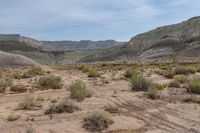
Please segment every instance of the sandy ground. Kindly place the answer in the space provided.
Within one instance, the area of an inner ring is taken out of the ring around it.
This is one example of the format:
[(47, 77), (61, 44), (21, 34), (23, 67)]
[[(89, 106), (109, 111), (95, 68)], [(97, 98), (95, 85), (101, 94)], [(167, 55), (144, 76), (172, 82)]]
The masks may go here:
[[(0, 133), (25, 133), (26, 128), (31, 125), (35, 130), (36, 133), (88, 133), (85, 129), (82, 128), (82, 118), (91, 112), (98, 110), (104, 110), (104, 106), (111, 104), (119, 107), (122, 112), (115, 114), (110, 114), (114, 122), (109, 128), (103, 131), (105, 133), (200, 133), (200, 105), (191, 103), (183, 103), (182, 100), (189, 95), (184, 88), (165, 88), (162, 92), (162, 97), (158, 100), (152, 100), (147, 98), (144, 92), (136, 92), (132, 91), (129, 81), (123, 79), (123, 75), (124, 71), (122, 70), (117, 71), (107, 70), (102, 71), (103, 75), (95, 80), (87, 78), (87, 75), (77, 70), (61, 70), (51, 69), (51, 73), (62, 76), (63, 88), (59, 90), (53, 90), (39, 91), (29, 94), (30, 93), (18, 94), (8, 94), (0, 96)], [(87, 87), (92, 93), (92, 97), (86, 99), (82, 102), (76, 103), (80, 106), (81, 110), (70, 114), (69, 113), (57, 114), (53, 115), (52, 120), (48, 115), (44, 115), (44, 112), (50, 104), (50, 99), (57, 99), (59, 100), (70, 95), (70, 92), (65, 88), (71, 82), (78, 79), (85, 81)], [(28, 95), (36, 97), (41, 96), (45, 97), (45, 101), (42, 102), (42, 108), (37, 110), (27, 111), (15, 110), (19, 102), (23, 100)], [(153, 73), (147, 77), (155, 82), (165, 84), (169, 83), (171, 81), (155, 73)], [(12, 113), (22, 115), (17, 121), (9, 122), (7, 120), (8, 115)], [(39, 77), (35, 77), (32, 79), (15, 80), (15, 84), (29, 84), (33, 82), (35, 78)]]

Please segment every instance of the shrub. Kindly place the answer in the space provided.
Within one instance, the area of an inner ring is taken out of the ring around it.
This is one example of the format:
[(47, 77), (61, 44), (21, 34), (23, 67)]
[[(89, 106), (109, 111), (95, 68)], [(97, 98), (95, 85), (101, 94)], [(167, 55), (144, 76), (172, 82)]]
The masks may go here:
[(14, 121), (18, 120), (21, 116), (19, 115), (11, 114), (7, 117), (7, 121)]
[(200, 72), (200, 65), (198, 66), (197, 67), (196, 71), (199, 72)]
[(11, 77), (1, 77), (0, 80), (0, 93), (4, 93), (6, 90), (6, 88), (12, 85), (13, 81)]
[(200, 94), (200, 80), (199, 79), (196, 79), (189, 81), (188, 86), (188, 91), (193, 93)]
[(100, 132), (105, 129), (109, 127), (110, 125), (114, 123), (112, 119), (109, 116), (109, 115), (103, 112), (95, 112), (91, 114), (84, 118), (83, 121), (82, 127), (89, 131), (94, 132)]
[(193, 103), (197, 103), (200, 104), (200, 97), (195, 96), (191, 96), (191, 97), (184, 99), (183, 102)]
[(72, 99), (77, 99), (75, 100), (81, 101), (88, 97), (91, 97), (91, 93), (86, 89), (86, 86), (84, 82), (80, 80), (76, 81), (75, 81), (70, 84), (69, 89), (71, 91), (71, 95), (70, 95)]
[(56, 105), (54, 105), (54, 104), (49, 106), (49, 107), (45, 112), (45, 114), (49, 114), (60, 113), (64, 113), (64, 112), (68, 113), (72, 113), (77, 110), (79, 110), (79, 107), (76, 105), (70, 100), (68, 100), (67, 98), (65, 99)]
[(186, 75), (190, 74), (194, 74), (196, 71), (194, 67), (190, 66), (180, 66), (175, 68), (175, 73), (178, 74)]
[(187, 81), (187, 77), (184, 75), (175, 75), (174, 78), (174, 80), (180, 83), (183, 83)]
[(171, 66), (167, 65), (161, 65), (158, 67), (162, 70), (170, 70), (171, 68)]
[(124, 76), (127, 78), (131, 78), (133, 76), (137, 75), (137, 73), (135, 69), (133, 68), (129, 68), (131, 69), (127, 69)]
[(14, 79), (21, 79), (22, 77), (23, 76), (19, 73), (14, 73), (13, 75)]
[(153, 85), (156, 89), (161, 90), (162, 90), (167, 86), (162, 84), (157, 83), (153, 83)]
[(140, 75), (136, 75), (138, 76), (134, 76), (131, 78), (132, 90), (139, 91), (145, 91), (149, 89), (151, 87), (152, 83), (151, 81), (147, 80), (143, 77)]
[(162, 75), (165, 77), (170, 79), (174, 77), (175, 73), (173, 70), (167, 70), (162, 72), (164, 73)]
[(43, 102), (45, 99), (45, 97), (43, 96), (39, 96), (36, 98), (36, 102), (37, 101)]
[(30, 110), (41, 107), (42, 105), (38, 102), (35, 101), (33, 97), (28, 96), (26, 97), (25, 98), (22, 102), (18, 104), (18, 108), (16, 109), (21, 110)]
[(110, 113), (119, 113), (120, 111), (118, 107), (110, 105), (105, 106), (105, 109), (104, 110)]
[(60, 76), (50, 75), (51, 76), (41, 77), (39, 80), (39, 84), (41, 87), (55, 89), (60, 89), (61, 87), (61, 77)]
[(15, 92), (22, 93), (27, 91), (27, 87), (23, 85), (14, 85), (16, 86), (12, 86), (10, 89), (10, 90)]
[(100, 75), (97, 71), (96, 69), (91, 68), (88, 73), (88, 77), (99, 77)]
[(169, 87), (173, 87), (178, 88), (180, 87), (180, 83), (178, 82), (179, 81), (173, 80), (169, 83)]
[(23, 73), (21, 77), (24, 78), (28, 78), (38, 75), (42, 75), (44, 72), (40, 66), (31, 65), (27, 71), (28, 72)]
[(80, 71), (81, 69), (84, 73), (89, 72), (90, 68), (89, 66), (85, 65), (81, 65), (79, 68)]
[(158, 90), (155, 86), (152, 86), (148, 89), (147, 94), (148, 98), (153, 99), (159, 99), (160, 97)]

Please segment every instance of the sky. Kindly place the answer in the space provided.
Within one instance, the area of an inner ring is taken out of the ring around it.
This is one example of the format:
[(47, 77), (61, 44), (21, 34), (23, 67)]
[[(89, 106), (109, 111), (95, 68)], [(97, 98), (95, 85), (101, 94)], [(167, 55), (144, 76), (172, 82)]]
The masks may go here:
[(100, 40), (113, 39), (119, 41), (127, 41), (135, 35), (148, 31), (157, 27), (180, 22), (188, 19), (192, 17), (200, 15), (200, 0), (0, 0), (0, 33), (5, 34), (19, 34), (41, 40)]

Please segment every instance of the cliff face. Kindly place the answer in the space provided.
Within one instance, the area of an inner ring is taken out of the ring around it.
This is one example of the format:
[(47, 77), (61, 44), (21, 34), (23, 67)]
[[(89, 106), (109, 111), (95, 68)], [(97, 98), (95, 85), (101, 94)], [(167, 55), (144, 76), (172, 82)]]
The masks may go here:
[(109, 48), (114, 46), (118, 46), (124, 43), (125, 42), (118, 42), (114, 40), (97, 41), (83, 40), (81, 41), (42, 41), (44, 45), (48, 48), (49, 51), (83, 51), (87, 50), (102, 49)]
[(142, 34), (140, 34), (134, 37), (128, 42), (124, 45), (109, 49), (105, 50), (93, 55), (88, 56), (80, 60), (86, 62), (95, 61), (112, 60), (128, 58), (135, 59), (152, 59), (159, 58), (180, 57), (178, 58), (187, 57), (197, 57), (197, 52), (198, 53), (200, 53), (199, 49), (200, 45), (200, 17), (197, 17), (193, 18), (178, 24), (170, 25), (158, 28)]

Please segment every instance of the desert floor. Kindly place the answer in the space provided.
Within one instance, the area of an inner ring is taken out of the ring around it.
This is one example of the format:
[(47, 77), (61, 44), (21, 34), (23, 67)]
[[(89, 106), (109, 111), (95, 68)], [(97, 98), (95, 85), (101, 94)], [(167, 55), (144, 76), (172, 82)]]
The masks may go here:
[[(88, 78), (87, 74), (75, 69), (61, 69), (54, 67), (44, 67), (45, 71), (48, 71), (47, 76), (49, 73), (61, 76), (63, 85), (62, 89), (54, 90), (50, 89), (48, 90), (19, 93), (8, 92), (0, 96), (0, 133), (25, 133), (27, 128), (30, 126), (35, 130), (35, 133), (88, 133), (82, 126), (82, 119), (88, 114), (95, 111), (104, 110), (105, 105), (112, 105), (116, 106), (120, 109), (120, 113), (109, 113), (114, 122), (110, 127), (101, 132), (108, 133), (200, 133), (200, 105), (195, 103), (187, 103), (182, 101), (193, 94), (188, 93), (185, 88), (173, 88), (167, 87), (161, 91), (161, 98), (157, 100), (150, 99), (146, 96), (146, 92), (136, 92), (131, 90), (131, 85), (128, 79), (124, 79), (124, 73), (126, 68), (119, 69), (119, 70), (114, 67), (110, 68), (104, 67), (99, 71), (103, 74), (96, 79)], [(79, 106), (81, 110), (71, 113), (53, 114), (52, 116), (48, 115), (44, 115), (45, 110), (50, 106), (52, 98), (58, 101), (71, 95), (67, 88), (67, 87), (71, 82), (79, 79), (84, 81), (86, 84), (88, 89), (92, 92), (92, 98), (87, 98), (81, 102), (76, 102)], [(32, 96), (36, 98), (40, 96), (46, 98), (41, 103), (43, 107), (32, 110), (16, 110), (16, 108), (21, 101), (28, 96)], [(158, 74), (151, 68), (137, 70), (144, 74), (146, 78), (151, 80), (156, 83), (167, 84), (172, 80), (164, 77)], [(35, 76), (27, 79), (15, 79), (13, 84), (34, 85), (40, 76)], [(11, 122), (6, 119), (11, 114), (16, 114), (21, 116), (18, 120)], [(27, 68), (14, 68), (11, 70), (22, 72)], [(200, 75), (198, 72), (196, 75)]]

